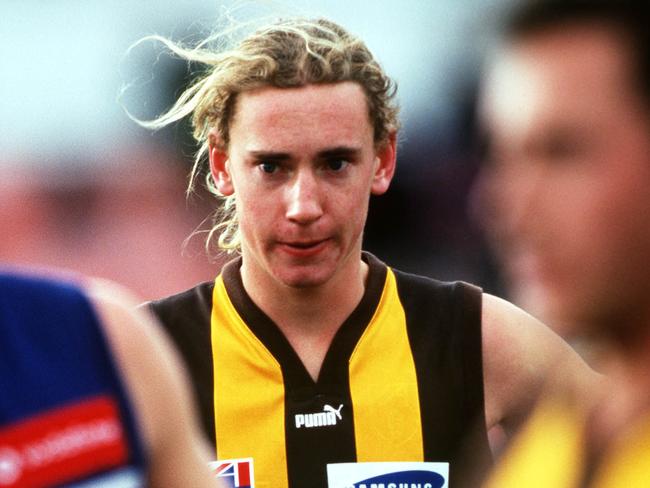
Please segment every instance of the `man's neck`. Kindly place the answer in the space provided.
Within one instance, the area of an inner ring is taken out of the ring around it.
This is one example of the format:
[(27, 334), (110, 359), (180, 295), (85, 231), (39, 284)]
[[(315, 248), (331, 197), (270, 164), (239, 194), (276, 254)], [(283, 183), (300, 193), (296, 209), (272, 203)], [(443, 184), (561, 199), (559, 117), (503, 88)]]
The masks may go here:
[(286, 337), (300, 358), (313, 379), (317, 379), (320, 368), (334, 336), (342, 324), (357, 306), (363, 297), (368, 270), (368, 265), (357, 257), (351, 257), (349, 263), (344, 263), (338, 271), (325, 284), (309, 287), (291, 287), (279, 282), (267, 274), (250, 272), (251, 268), (242, 265), (242, 282), (247, 293), (260, 309), (271, 318)]

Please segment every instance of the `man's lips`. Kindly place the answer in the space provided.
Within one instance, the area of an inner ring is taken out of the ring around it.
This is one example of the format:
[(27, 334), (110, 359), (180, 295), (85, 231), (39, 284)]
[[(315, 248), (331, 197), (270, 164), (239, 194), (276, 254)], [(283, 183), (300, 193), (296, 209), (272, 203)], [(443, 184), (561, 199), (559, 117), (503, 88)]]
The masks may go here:
[(301, 257), (308, 257), (317, 254), (323, 250), (331, 239), (327, 238), (325, 239), (303, 241), (280, 241), (279, 246), (283, 251), (294, 256)]

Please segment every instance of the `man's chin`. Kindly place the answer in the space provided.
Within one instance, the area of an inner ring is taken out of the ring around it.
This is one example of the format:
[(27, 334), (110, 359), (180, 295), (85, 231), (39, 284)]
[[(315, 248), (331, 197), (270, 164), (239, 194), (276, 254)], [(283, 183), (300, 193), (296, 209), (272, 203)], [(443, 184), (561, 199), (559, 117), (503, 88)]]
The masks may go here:
[(331, 273), (328, 273), (324, 270), (304, 268), (306, 269), (287, 270), (276, 273), (276, 278), (286, 286), (290, 288), (299, 289), (311, 289), (316, 288), (326, 283), (331, 277)]
[(326, 283), (326, 280), (321, 280), (309, 279), (301, 279), (283, 280), (283, 283), (289, 288), (296, 290), (301, 290), (305, 291), (314, 290)]
[(576, 297), (571, 298), (571, 292), (552, 289), (538, 284), (522, 286), (517, 289), (513, 301), (523, 309), (543, 322), (566, 340), (586, 333), (584, 321), (581, 316), (582, 307), (575, 303)]
[(533, 282), (521, 282), (512, 287), (513, 293), (513, 302), (526, 311), (537, 318), (543, 321), (547, 321), (556, 316), (557, 309), (557, 304), (553, 298), (553, 294), (545, 287)]

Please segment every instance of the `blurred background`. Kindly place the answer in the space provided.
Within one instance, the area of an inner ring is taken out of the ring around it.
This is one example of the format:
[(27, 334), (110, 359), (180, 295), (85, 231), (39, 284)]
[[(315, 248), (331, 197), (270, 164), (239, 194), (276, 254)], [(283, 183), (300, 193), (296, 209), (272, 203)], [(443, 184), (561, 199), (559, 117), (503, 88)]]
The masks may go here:
[(387, 71), (398, 82), (403, 128), (400, 138), (397, 175), (389, 194), (372, 200), (365, 247), (395, 267), (442, 279), (461, 279), (478, 283), (490, 292), (502, 294), (498, 278), (478, 231), (468, 216), (468, 193), (478, 166), (478, 153), (474, 137), (473, 114), (479, 71), (501, 11), (510, 0), (423, 0), (389, 1), (335, 0), (245, 3), (193, 0), (101, 0), (2, 0), (0, 8), (0, 263), (61, 267), (116, 280), (148, 299), (174, 293), (214, 277), (225, 258), (209, 259), (203, 248), (204, 234), (198, 234), (185, 242), (210, 214), (215, 203), (205, 194), (187, 200), (184, 193), (194, 148), (185, 123), (156, 133), (142, 129), (128, 117), (125, 108), (136, 117), (152, 118), (168, 107), (189, 80), (187, 65), (166, 55), (161, 46), (149, 42), (128, 48), (145, 35), (158, 34), (188, 43), (205, 37), (227, 12), (241, 20), (276, 12), (328, 16), (363, 38)]

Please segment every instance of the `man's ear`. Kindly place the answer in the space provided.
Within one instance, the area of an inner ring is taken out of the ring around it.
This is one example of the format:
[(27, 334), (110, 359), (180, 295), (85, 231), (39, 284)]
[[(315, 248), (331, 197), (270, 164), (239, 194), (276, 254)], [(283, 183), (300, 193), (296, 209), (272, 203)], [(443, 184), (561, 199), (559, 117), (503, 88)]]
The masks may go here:
[(229, 157), (221, 138), (216, 129), (212, 129), (209, 133), (208, 138), (208, 151), (210, 166), (210, 170), (217, 190), (224, 196), (231, 196), (234, 192), (234, 188), (231, 177), (228, 161)]
[(396, 147), (397, 133), (393, 130), (382, 144), (377, 151), (376, 155), (377, 165), (373, 177), (371, 188), (371, 194), (380, 195), (387, 191), (394, 175), (396, 166)]

